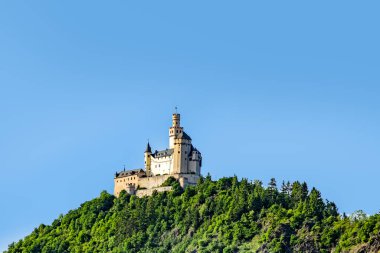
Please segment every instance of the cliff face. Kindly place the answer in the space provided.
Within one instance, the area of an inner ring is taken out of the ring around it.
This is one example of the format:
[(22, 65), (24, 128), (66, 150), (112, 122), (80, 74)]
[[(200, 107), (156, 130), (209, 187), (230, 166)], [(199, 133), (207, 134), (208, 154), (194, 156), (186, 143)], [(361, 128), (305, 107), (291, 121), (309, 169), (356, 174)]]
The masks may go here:
[(350, 217), (340, 216), (334, 203), (323, 200), (319, 191), (313, 188), (310, 192), (305, 182), (284, 183), (279, 191), (274, 179), (269, 183), (268, 187), (263, 187), (260, 181), (250, 182), (244, 179), (240, 181), (235, 177), (212, 181), (210, 177), (200, 179), (198, 186), (182, 189), (174, 179), (168, 181), (172, 188), (171, 192), (154, 193), (149, 197), (138, 198), (122, 192), (119, 198), (104, 192), (97, 198), (82, 204), (79, 208), (59, 217), (50, 225), (41, 225), (25, 238), (11, 245), (7, 252), (216, 252), (378, 252), (380, 248), (380, 213), (369, 217), (360, 212)]

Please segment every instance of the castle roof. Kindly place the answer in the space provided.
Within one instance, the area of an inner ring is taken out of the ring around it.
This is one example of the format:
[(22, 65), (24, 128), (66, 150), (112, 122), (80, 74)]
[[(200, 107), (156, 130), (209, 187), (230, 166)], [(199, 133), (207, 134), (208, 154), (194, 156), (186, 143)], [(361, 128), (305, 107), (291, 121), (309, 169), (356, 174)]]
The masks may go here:
[(147, 146), (145, 151), (147, 154), (147, 152), (151, 153), (151, 147), (148, 141)]
[(166, 150), (158, 151), (157, 150), (151, 155), (155, 158), (161, 157), (170, 156), (173, 154), (174, 150), (175, 149), (164, 149)]
[(177, 138), (180, 139), (192, 140), (188, 134), (185, 133), (187, 132), (181, 131), (183, 132), (179, 134)]
[(116, 172), (115, 175), (116, 178), (125, 177), (133, 175), (138, 175), (136, 176), (140, 177), (147, 174), (146, 173), (143, 169), (135, 169), (133, 170), (128, 170), (124, 171), (126, 170), (120, 172)]
[(198, 148), (196, 148), (192, 145), (191, 144), (190, 153), (194, 151), (199, 152), (197, 153), (201, 153), (196, 149)]

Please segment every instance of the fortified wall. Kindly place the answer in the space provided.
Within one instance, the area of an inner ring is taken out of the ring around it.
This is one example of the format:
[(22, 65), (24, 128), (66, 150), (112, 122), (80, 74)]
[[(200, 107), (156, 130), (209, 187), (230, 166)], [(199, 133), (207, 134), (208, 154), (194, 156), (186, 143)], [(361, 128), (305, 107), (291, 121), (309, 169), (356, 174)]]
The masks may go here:
[(160, 187), (149, 189), (141, 189), (136, 191), (135, 195), (138, 197), (150, 196), (152, 195), (154, 191), (161, 192), (170, 191), (172, 190), (172, 186), (163, 186), (165, 187)]

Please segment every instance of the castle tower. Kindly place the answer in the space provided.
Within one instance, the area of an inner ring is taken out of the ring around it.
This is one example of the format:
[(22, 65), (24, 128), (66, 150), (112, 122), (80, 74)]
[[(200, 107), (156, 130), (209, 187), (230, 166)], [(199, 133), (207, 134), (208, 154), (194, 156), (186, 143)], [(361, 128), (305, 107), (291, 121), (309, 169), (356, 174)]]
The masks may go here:
[(144, 165), (146, 173), (147, 176), (151, 176), (151, 148), (149, 143), (148, 141), (146, 149), (144, 153)]
[(180, 114), (176, 113), (175, 112), (172, 116), (172, 125), (169, 129), (169, 147), (170, 149), (174, 148), (174, 144), (175, 140), (178, 136), (180, 134), (183, 132), (183, 128), (181, 127), (180, 126)]
[(173, 173), (176, 174), (186, 173), (187, 169), (187, 161), (185, 160), (186, 148), (186, 144), (184, 139), (180, 138), (176, 138), (175, 140), (174, 138), (174, 151), (173, 164)]
[(176, 113), (172, 117), (172, 126), (169, 130), (169, 138), (170, 148), (174, 149), (173, 152), (173, 174), (189, 173), (189, 166), (188, 166), (191, 147), (191, 138), (185, 133), (180, 125), (180, 114)]

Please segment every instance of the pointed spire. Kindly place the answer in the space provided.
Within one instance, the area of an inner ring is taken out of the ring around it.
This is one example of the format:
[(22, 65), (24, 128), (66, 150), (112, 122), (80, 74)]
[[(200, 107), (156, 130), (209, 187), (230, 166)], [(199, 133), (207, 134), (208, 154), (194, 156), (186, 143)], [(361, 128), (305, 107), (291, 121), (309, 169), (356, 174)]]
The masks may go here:
[(147, 152), (151, 153), (151, 147), (149, 143), (149, 142), (148, 140), (147, 146), (145, 151), (147, 154)]

